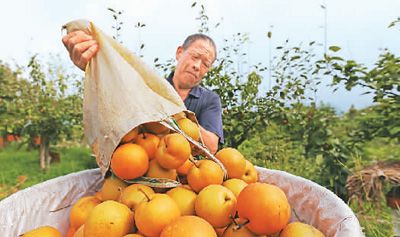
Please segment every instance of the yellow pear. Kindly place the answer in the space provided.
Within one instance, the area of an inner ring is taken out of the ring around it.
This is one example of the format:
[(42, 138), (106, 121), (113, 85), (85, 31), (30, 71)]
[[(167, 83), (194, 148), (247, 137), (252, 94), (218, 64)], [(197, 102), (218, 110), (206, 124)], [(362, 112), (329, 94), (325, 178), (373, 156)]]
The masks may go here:
[(228, 173), (228, 177), (231, 178), (241, 178), (245, 173), (246, 161), (242, 154), (237, 150), (233, 148), (224, 148), (217, 152), (215, 156), (216, 158), (220, 160), (226, 169)]
[(188, 174), (187, 176), (187, 180), (189, 185), (195, 192), (199, 192), (204, 188), (211, 184), (222, 184), (223, 182), (224, 175), (223, 171), (219, 165), (214, 162), (210, 160), (201, 160), (197, 162), (196, 162), (194, 166), (190, 169)]
[(133, 141), (137, 138), (139, 131), (139, 127), (136, 127), (129, 132), (121, 139), (121, 143), (127, 143)]
[(177, 174), (176, 170), (174, 169), (166, 169), (160, 166), (157, 160), (156, 161), (155, 159), (150, 161), (149, 168), (145, 176), (147, 177), (158, 178), (166, 178), (174, 180), (176, 180)]
[(169, 224), (176, 219), (181, 215), (179, 208), (174, 200), (166, 194), (159, 194), (157, 193), (148, 198), (148, 201), (140, 203), (135, 213), (135, 217), (136, 225), (140, 232), (146, 236), (151, 237), (158, 237), (163, 229)]
[(194, 208), (197, 195), (195, 192), (187, 188), (183, 187), (177, 187), (167, 191), (167, 193), (166, 194), (170, 196), (177, 204), (181, 212), (181, 216), (188, 215), (195, 215), (195, 208)]
[(310, 225), (304, 223), (298, 222), (292, 222), (287, 225), (282, 231), (279, 236), (280, 237), (290, 237), (295, 236), (304, 237), (302, 236), (311, 237), (325, 237), (323, 233), (314, 227)]
[(109, 178), (106, 178), (101, 189), (101, 196), (103, 201), (110, 200), (118, 201), (116, 200), (118, 200), (121, 193), (127, 186), (127, 184), (118, 178), (114, 176), (110, 176)]
[(256, 169), (252, 163), (250, 161), (246, 160), (245, 172), (241, 178), (240, 179), (245, 181), (245, 182), (249, 184), (250, 183), (254, 183), (258, 181), (258, 173)]
[(157, 150), (155, 154), (155, 157), (160, 166), (166, 169), (175, 169), (179, 167), (184, 164), (186, 160), (188, 160), (191, 154), (191, 149), (190, 144), (185, 137), (178, 133), (169, 134), (164, 136), (161, 140)]
[(222, 185), (227, 188), (233, 192), (236, 198), (237, 198), (240, 193), (248, 184), (244, 181), (240, 179), (229, 179), (225, 181), (224, 182)]
[(204, 219), (210, 223), (213, 227), (218, 228), (224, 227), (228, 225), (232, 220), (231, 218), (235, 215), (236, 210), (236, 206), (237, 200), (233, 193), (227, 188), (221, 185), (210, 185), (206, 187), (199, 193), (195, 203), (195, 211), (198, 216)]
[(132, 210), (134, 211), (140, 203), (147, 200), (145, 195), (149, 196), (153, 195), (155, 193), (152, 188), (142, 184), (131, 184), (123, 190), (120, 196), (119, 201), (123, 204), (124, 204)]
[(189, 119), (187, 118), (183, 118), (179, 120), (178, 119), (177, 123), (179, 127), (180, 128), (189, 136), (195, 140), (198, 141), (200, 137), (200, 129), (198, 125)]
[(134, 223), (133, 214), (130, 209), (126, 206), (116, 201), (108, 200), (98, 205), (93, 209), (85, 223), (84, 232), (84, 237), (96, 237), (100, 236), (115, 237), (120, 237), (129, 233), (133, 228)]
[(55, 228), (50, 226), (42, 226), (27, 232), (26, 233), (21, 236), (23, 237), (62, 237), (61, 233)]

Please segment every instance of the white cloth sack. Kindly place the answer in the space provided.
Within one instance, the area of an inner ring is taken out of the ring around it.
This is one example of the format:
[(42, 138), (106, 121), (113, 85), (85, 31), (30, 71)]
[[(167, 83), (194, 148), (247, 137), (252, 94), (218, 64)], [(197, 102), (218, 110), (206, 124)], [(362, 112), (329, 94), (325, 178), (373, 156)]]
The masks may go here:
[[(20, 191), (14, 194), (0, 202), (0, 230), (1, 236), (13, 237), (40, 226), (47, 225), (53, 226), (59, 230), (65, 235), (69, 224), (69, 214), (71, 207), (80, 197), (93, 194), (101, 188), (102, 176), (98, 168), (79, 172), (56, 178)], [(330, 191), (323, 187), (315, 183), (305, 179), (282, 171), (273, 170), (257, 167), (259, 175), (260, 182), (264, 182), (274, 184), (283, 189), (287, 196), (292, 209), (292, 220), (296, 220), (294, 213), (295, 211), (300, 220), (316, 227), (324, 233), (326, 237), (359, 237), (363, 236), (359, 223), (353, 212), (343, 201)]]

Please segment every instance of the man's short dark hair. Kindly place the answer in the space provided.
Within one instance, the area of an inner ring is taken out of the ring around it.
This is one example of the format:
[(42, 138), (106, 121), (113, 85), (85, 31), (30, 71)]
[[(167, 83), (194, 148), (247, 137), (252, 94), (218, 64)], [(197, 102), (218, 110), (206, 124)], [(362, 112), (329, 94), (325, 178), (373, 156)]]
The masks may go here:
[(217, 52), (216, 45), (212, 38), (204, 34), (200, 33), (194, 33), (196, 34), (189, 35), (185, 40), (182, 46), (185, 51), (193, 42), (194, 42), (198, 40), (202, 40), (207, 41), (213, 46), (215, 55), (214, 61), (217, 56)]

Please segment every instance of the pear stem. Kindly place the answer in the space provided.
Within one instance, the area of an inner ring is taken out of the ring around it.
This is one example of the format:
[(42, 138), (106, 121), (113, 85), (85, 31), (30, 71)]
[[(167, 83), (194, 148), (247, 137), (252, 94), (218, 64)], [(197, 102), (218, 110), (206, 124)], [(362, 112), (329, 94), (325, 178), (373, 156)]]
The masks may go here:
[(192, 156), (189, 157), (190, 162), (192, 162), (198, 169), (199, 167), (200, 166), (196, 163), (199, 163), (195, 161), (197, 160), (194, 160)]
[(236, 211), (234, 216), (232, 215), (229, 216), (232, 221), (230, 225), (229, 224), (228, 229), (233, 223), (234, 225), (233, 230), (238, 230), (242, 227), (236, 220), (238, 217), (238, 212)]
[(243, 223), (239, 224), (235, 227), (236, 229), (237, 230), (241, 228), (250, 222), (250, 220), (248, 219)]
[(150, 201), (151, 200), (149, 196), (147, 195), (145, 191), (140, 188), (138, 188), (138, 191), (142, 192), (147, 199), (147, 201)]
[(235, 217), (231, 216), (229, 217), (233, 220), (232, 221), (235, 225), (236, 227), (238, 224), (236, 220)]

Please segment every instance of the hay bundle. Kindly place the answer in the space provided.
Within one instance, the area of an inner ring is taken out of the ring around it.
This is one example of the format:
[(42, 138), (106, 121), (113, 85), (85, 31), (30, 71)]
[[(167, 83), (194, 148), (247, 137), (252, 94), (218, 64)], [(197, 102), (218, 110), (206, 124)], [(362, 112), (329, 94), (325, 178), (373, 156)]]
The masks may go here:
[(385, 161), (383, 162), (379, 162), (371, 166), (365, 168), (359, 171), (348, 177), (346, 184), (346, 188), (349, 194), (349, 200), (355, 199), (359, 202), (362, 202), (363, 200), (370, 201), (377, 203), (385, 196), (383, 190), (384, 184), (388, 184), (392, 186), (400, 186), (400, 161)]

